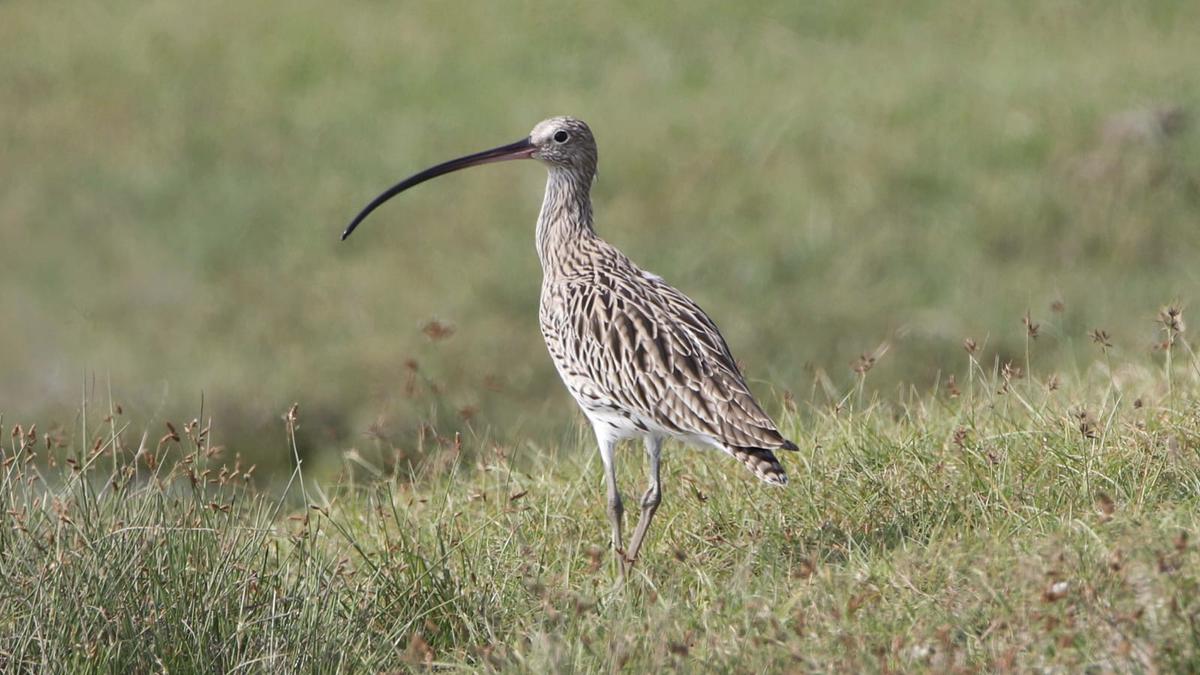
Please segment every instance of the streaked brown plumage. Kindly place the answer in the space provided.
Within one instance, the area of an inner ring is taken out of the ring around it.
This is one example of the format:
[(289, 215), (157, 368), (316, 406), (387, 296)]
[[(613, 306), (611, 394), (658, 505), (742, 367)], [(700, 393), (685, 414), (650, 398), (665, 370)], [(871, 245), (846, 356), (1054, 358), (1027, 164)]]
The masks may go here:
[[(796, 450), (756, 402), (715, 324), (696, 303), (658, 277), (643, 270), (595, 234), (589, 193), (597, 165), (596, 145), (588, 125), (570, 117), (556, 117), (539, 123), (526, 140), (438, 165), (398, 184), (370, 203), (348, 227), (343, 239), (378, 205), (411, 186), (447, 172), (482, 163), (506, 159), (537, 158), (547, 165), (549, 172), (545, 196), (537, 225), (536, 244), (543, 271), (539, 323), (552, 359), (562, 379), (594, 427), (605, 469), (614, 549), (623, 557), (622, 571), (635, 559), (661, 499), (659, 464), (661, 445), (666, 437), (713, 446), (735, 457), (764, 482), (783, 486), (788, 479), (773, 450)], [(627, 554), (622, 549), (622, 501), (616, 484), (614, 450), (619, 440), (642, 437), (650, 463), (650, 484), (641, 501), (641, 514)]]

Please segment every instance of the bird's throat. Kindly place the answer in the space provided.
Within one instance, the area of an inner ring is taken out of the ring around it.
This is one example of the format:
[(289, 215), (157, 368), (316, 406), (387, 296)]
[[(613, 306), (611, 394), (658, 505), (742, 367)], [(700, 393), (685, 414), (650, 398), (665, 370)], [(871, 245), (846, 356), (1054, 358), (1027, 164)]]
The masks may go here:
[(584, 240), (595, 237), (592, 209), (590, 199), (590, 179), (567, 169), (552, 167), (549, 172), (544, 200), (537, 224), (536, 239), (537, 252), (542, 265), (544, 275), (549, 276), (556, 274), (577, 246)]

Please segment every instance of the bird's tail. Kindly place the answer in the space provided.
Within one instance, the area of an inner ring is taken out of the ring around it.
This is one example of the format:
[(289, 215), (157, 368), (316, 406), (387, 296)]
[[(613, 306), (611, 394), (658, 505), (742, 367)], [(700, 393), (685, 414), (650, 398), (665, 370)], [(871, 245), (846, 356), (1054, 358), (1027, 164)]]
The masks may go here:
[(786, 472), (772, 451), (764, 448), (727, 446), (727, 450), (732, 456), (740, 461), (761, 480), (769, 484), (783, 486), (788, 483)]

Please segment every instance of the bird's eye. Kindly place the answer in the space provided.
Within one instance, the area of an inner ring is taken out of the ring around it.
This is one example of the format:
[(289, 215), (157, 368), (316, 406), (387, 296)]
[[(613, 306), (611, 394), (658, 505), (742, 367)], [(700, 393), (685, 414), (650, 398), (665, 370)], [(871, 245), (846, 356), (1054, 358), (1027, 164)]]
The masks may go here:
[(560, 130), (553, 135), (553, 140), (557, 143), (561, 144), (567, 142), (569, 135), (566, 131)]

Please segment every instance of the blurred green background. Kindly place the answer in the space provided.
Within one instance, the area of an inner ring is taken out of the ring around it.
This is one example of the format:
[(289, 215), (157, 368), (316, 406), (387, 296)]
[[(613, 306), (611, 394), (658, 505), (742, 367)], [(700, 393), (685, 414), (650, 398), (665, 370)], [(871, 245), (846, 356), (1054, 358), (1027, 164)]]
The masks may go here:
[(545, 116), (570, 113), (591, 123), (600, 144), (600, 176), (593, 194), (600, 234), (692, 296), (712, 314), (772, 411), (788, 391), (802, 404), (853, 390), (857, 355), (890, 346), (867, 378), (866, 389), (884, 398), (964, 369), (963, 337), (986, 343), (982, 361), (1024, 359), (1026, 310), (1041, 327), (1031, 358), (1043, 370), (1077, 371), (1097, 356), (1087, 331), (1104, 327), (1120, 354), (1149, 354), (1159, 307), (1195, 296), (1200, 228), (1200, 134), (1187, 123), (1200, 101), (1199, 2), (950, 2), (600, 3), (38, 2), (0, 3), (0, 408), (6, 421), (71, 422), (85, 392), (106, 407), (108, 386), (131, 418), (152, 426), (197, 415), (202, 392), (217, 440), (251, 456), (282, 458), (282, 411), (299, 400), (311, 451), (414, 444), (421, 426), (504, 441), (550, 444), (575, 435), (576, 412), (545, 354), (536, 321), (540, 273), (532, 242), (545, 171), (534, 162), (486, 167), (427, 184), (382, 209), (346, 244), (337, 238), (348, 219), (382, 188), (430, 163), (515, 140)]

